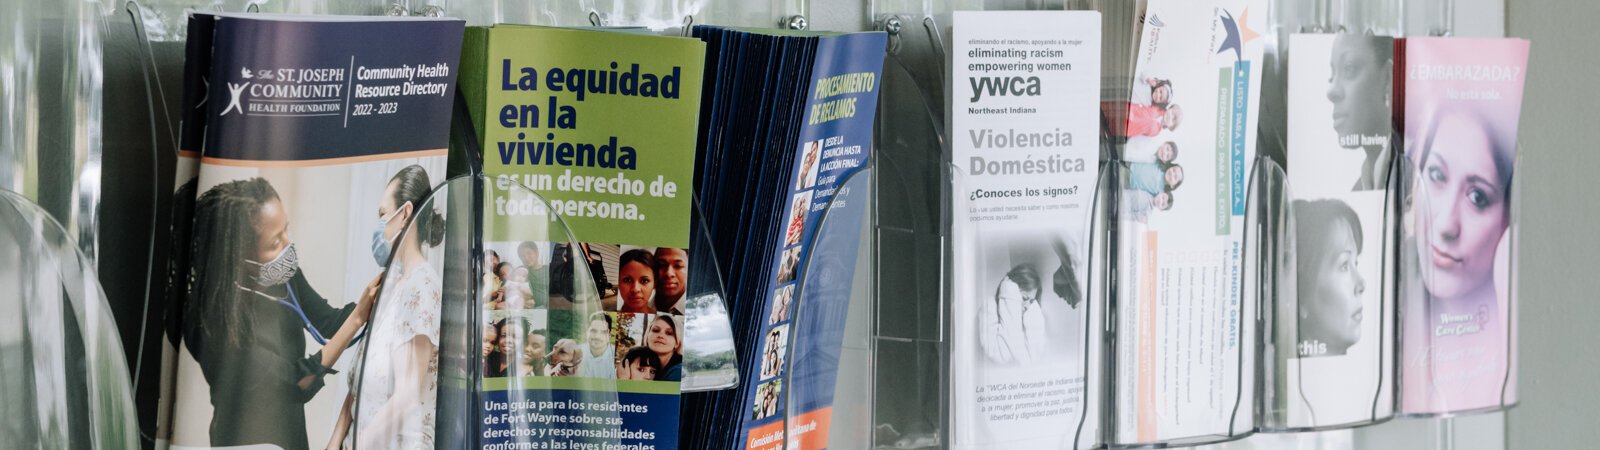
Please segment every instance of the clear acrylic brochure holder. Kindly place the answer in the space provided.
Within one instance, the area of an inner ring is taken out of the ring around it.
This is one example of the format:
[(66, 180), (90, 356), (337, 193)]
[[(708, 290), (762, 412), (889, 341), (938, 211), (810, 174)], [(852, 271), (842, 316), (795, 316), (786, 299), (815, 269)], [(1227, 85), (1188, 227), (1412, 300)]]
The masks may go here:
[[(437, 373), (436, 442), (459, 442), (473, 448), (485, 443), (480, 428), (487, 418), (501, 413), (484, 410), (485, 401), (510, 404), (570, 399), (590, 403), (616, 403), (622, 392), (658, 392), (665, 388), (641, 381), (571, 376), (584, 357), (596, 354), (590, 346), (615, 347), (606, 352), (619, 359), (637, 347), (665, 351), (664, 366), (674, 361), (682, 373), (682, 391), (726, 389), (739, 381), (732, 347), (722, 351), (689, 342), (730, 342), (720, 276), (711, 258), (691, 258), (686, 297), (688, 316), (616, 312), (618, 289), (598, 259), (620, 248), (582, 242), (582, 231), (569, 228), (540, 195), (516, 183), (470, 174), (443, 182), (417, 211), (437, 211), (444, 223), (428, 223), (423, 231), (413, 219), (394, 241), (387, 277), (368, 329), (375, 337), (361, 348), (363, 361), (401, 361), (373, 353), (383, 351), (381, 333), (418, 324), (415, 313), (435, 312)], [(378, 409), (398, 391), (382, 388), (395, 379), (393, 366), (362, 364), (354, 389), (352, 435), (359, 436), (364, 427), (362, 409)], [(439, 287), (439, 300), (420, 297), (403, 277), (421, 276), (419, 267), (431, 271)], [(703, 237), (691, 239), (690, 253), (710, 254)], [(422, 298), (429, 307), (400, 309), (406, 299)], [(443, 235), (435, 246), (418, 245), (434, 232)], [(490, 208), (511, 208), (523, 215), (489, 214)], [(512, 426), (513, 431), (540, 425), (525, 423)], [(367, 390), (366, 383), (377, 383), (378, 388)], [(693, 233), (703, 234), (704, 229), (692, 226)], [(607, 363), (615, 372), (620, 362)]]
[[(1259, 281), (1245, 284), (1257, 290), (1262, 310), (1261, 396), (1261, 432), (1308, 432), (1365, 426), (1387, 421), (1394, 416), (1396, 372), (1396, 290), (1400, 284), (1396, 256), (1399, 221), (1398, 165), (1391, 161), (1387, 188), (1382, 191), (1382, 209), (1376, 217), (1355, 216), (1354, 227), (1364, 220), (1378, 219), (1377, 234), (1362, 237), (1361, 251), (1353, 252), (1353, 259), (1368, 251), (1376, 253), (1374, 270), (1364, 272), (1358, 264), (1351, 271), (1370, 273), (1371, 280), (1357, 274), (1363, 293), (1376, 300), (1371, 311), (1359, 305), (1366, 300), (1357, 295), (1355, 308), (1362, 318), (1354, 342), (1358, 351), (1338, 350), (1332, 364), (1320, 356), (1330, 344), (1320, 337), (1328, 322), (1341, 322), (1325, 317), (1328, 309), (1346, 311), (1352, 308), (1320, 295), (1321, 280), (1332, 276), (1329, 272), (1305, 265), (1322, 263), (1302, 258), (1302, 252), (1330, 247), (1341, 241), (1328, 233), (1340, 228), (1330, 226), (1327, 214), (1346, 204), (1342, 199), (1297, 199), (1286, 174), (1279, 164), (1264, 156), (1258, 159), (1254, 211), (1260, 219), (1252, 223), (1261, 243), (1250, 256), (1258, 269), (1246, 272), (1260, 275)], [(1351, 373), (1349, 378), (1330, 379), (1328, 373)], [(1360, 373), (1363, 364), (1371, 372)]]
[(43, 209), (15, 193), (0, 188), (0, 263), (0, 315), (7, 318), (0, 334), (0, 364), (6, 374), (0, 388), (9, 423), (0, 434), (8, 445), (39, 448), (135, 448), (139, 442), (129, 377), (117, 328), (90, 259), (78, 249), (70, 234)]
[[(1114, 161), (1112, 170), (1116, 170), (1116, 277), (1110, 312), (1111, 330), (1107, 347), (1113, 390), (1107, 397), (1107, 445), (1114, 448), (1159, 448), (1213, 444), (1245, 438), (1255, 431), (1258, 300), (1246, 281), (1256, 276), (1246, 255), (1259, 245), (1259, 237), (1248, 231), (1258, 218), (1250, 206), (1259, 201), (1249, 193), (1241, 236), (1237, 298), (1219, 294), (1209, 299), (1217, 303), (1193, 308), (1158, 299), (1160, 295), (1172, 295), (1182, 288), (1166, 286), (1163, 277), (1172, 277), (1171, 283), (1197, 282), (1199, 275), (1184, 277), (1166, 273), (1172, 271), (1204, 271), (1203, 266), (1228, 267), (1228, 255), (1213, 251), (1183, 259), (1175, 268), (1160, 267), (1178, 260), (1158, 260), (1149, 247), (1173, 241), (1166, 237), (1154, 244), (1149, 224), (1162, 214), (1161, 200), (1127, 185), (1134, 163)], [(1167, 432), (1160, 429), (1162, 423), (1175, 424), (1174, 415), (1188, 415), (1209, 424)], [(1194, 395), (1204, 395), (1212, 402), (1179, 405), (1174, 402), (1195, 399)], [(1246, 189), (1254, 192), (1256, 183), (1247, 182)], [(1186, 395), (1178, 389), (1200, 389)], [(1187, 376), (1169, 371), (1180, 367)], [(1197, 315), (1211, 313), (1216, 317)]]

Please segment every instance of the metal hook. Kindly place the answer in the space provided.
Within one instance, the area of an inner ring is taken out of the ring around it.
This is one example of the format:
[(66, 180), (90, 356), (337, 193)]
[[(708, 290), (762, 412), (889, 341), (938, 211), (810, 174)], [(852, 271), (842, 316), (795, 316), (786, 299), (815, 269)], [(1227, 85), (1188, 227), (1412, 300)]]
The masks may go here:
[(419, 11), (415, 12), (415, 15), (423, 17), (435, 18), (446, 17), (445, 11), (442, 7), (430, 4), (422, 7)]
[(792, 30), (804, 30), (808, 29), (808, 20), (804, 15), (800, 15), (796, 15), (790, 16), (783, 20), (781, 24), (786, 28)]
[(924, 27), (928, 32), (932, 38), (932, 45), (942, 61), (947, 55), (943, 46), (942, 37), (934, 17), (929, 16), (924, 18), (923, 23)]
[(688, 37), (692, 37), (692, 28), (694, 24), (694, 17), (691, 15), (686, 15), (683, 21), (683, 25), (682, 36), (687, 38)]
[[(931, 44), (938, 57), (938, 61), (947, 61), (947, 53), (943, 45), (943, 39), (936, 21), (933, 16), (926, 16), (923, 21), (923, 26), (930, 36)], [(947, 77), (950, 71), (946, 69), (938, 71), (941, 88), (949, 85)]]
[(260, 13), (260, 7), (259, 3), (255, 3), (251, 2), (253, 3), (248, 4), (244, 12), (251, 13)]
[(603, 17), (595, 10), (591, 10), (588, 15), (588, 18), (592, 26), (597, 27), (605, 27), (605, 21)]
[(898, 54), (901, 46), (901, 38), (900, 34), (903, 28), (903, 23), (898, 15), (888, 15), (879, 20), (878, 28), (885, 32), (889, 38), (889, 47), (887, 50), (889, 54)]

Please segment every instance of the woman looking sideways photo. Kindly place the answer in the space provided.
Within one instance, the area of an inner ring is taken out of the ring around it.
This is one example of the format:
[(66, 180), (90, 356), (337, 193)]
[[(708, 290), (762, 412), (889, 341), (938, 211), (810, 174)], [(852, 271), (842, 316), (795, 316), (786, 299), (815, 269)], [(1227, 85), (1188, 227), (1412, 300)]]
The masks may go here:
[[(444, 239), (444, 219), (428, 201), (433, 188), (422, 166), (412, 165), (401, 170), (389, 180), (378, 206), (378, 223), (373, 235), (372, 252), (377, 263), (390, 267), (381, 303), (373, 322), (372, 337), (353, 372), (359, 390), (347, 399), (328, 447), (337, 448), (345, 441), (353, 417), (357, 428), (354, 438), (358, 448), (411, 449), (429, 449), (433, 447), (434, 416), (437, 387), (440, 314), (442, 294), (438, 270), (430, 263), (424, 248), (437, 248)], [(351, 399), (359, 402), (352, 412)]]
[(1361, 149), (1365, 155), (1360, 174), (1353, 188), (1357, 191), (1384, 189), (1387, 183), (1388, 163), (1392, 156), (1389, 141), (1391, 130), (1390, 94), (1392, 90), (1392, 40), (1382, 37), (1340, 34), (1334, 40), (1329, 63), (1331, 67), (1327, 98), (1333, 105), (1332, 121), (1340, 148)]
[(1296, 352), (1300, 357), (1334, 356), (1343, 355), (1362, 338), (1363, 296), (1367, 283), (1359, 272), (1358, 260), (1363, 250), (1363, 232), (1359, 218), (1353, 209), (1341, 200), (1298, 200), (1294, 202), (1294, 212), (1297, 225), (1296, 247), (1298, 320)]

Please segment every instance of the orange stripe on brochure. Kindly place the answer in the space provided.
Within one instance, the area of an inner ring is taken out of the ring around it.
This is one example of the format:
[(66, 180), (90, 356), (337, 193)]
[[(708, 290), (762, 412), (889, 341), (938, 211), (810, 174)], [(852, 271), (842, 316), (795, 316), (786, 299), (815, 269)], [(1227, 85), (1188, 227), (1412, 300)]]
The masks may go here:
[[(790, 432), (787, 439), (782, 429), (784, 421), (779, 421), (749, 430), (746, 450), (819, 450), (827, 447), (832, 415), (831, 407), (825, 407), (818, 410), (798, 415), (788, 420)], [(783, 442), (788, 440), (787, 449)]]
[(1140, 297), (1139, 332), (1136, 403), (1138, 408), (1137, 429), (1138, 440), (1142, 442), (1151, 442), (1156, 440), (1157, 432), (1157, 404), (1155, 396), (1156, 356), (1156, 336), (1158, 293), (1157, 232), (1145, 232), (1140, 269)]
[(209, 157), (201, 157), (202, 164), (258, 168), (295, 168), (359, 163), (399, 159), (444, 156), (448, 155), (448, 149), (433, 149), (350, 157), (307, 160), (289, 160), (285, 161), (232, 159)]

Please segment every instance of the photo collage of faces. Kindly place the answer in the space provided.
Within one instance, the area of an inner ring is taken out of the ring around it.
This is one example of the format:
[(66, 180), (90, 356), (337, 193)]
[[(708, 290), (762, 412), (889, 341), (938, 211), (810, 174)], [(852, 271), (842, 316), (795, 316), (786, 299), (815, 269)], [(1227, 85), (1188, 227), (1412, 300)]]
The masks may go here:
[[(678, 382), (682, 377), (682, 333), (687, 285), (688, 256), (686, 249), (590, 243), (528, 242), (493, 242), (486, 244), (484, 284), (484, 377), (572, 376), (590, 378)], [(598, 293), (600, 302), (582, 302), (576, 293), (590, 290), (574, 283), (588, 282), (592, 273), (593, 292)], [(515, 255), (515, 261), (501, 255)]]
[(1181, 124), (1183, 110), (1173, 101), (1174, 87), (1170, 80), (1141, 75), (1134, 86), (1130, 100), (1126, 107), (1127, 119), (1124, 128), (1113, 131), (1121, 138), (1127, 138), (1123, 158), (1128, 166), (1128, 175), (1124, 180), (1123, 210), (1139, 222), (1147, 222), (1150, 213), (1170, 210), (1175, 200), (1174, 193), (1184, 182), (1184, 168), (1176, 160), (1179, 154), (1178, 144), (1169, 134)]
[(794, 304), (802, 248), (801, 243), (814, 196), (822, 150), (823, 140), (802, 143), (797, 154), (795, 190), (783, 236), (783, 249), (780, 253), (779, 267), (767, 322), (768, 329), (764, 336), (765, 342), (761, 354), (760, 371), (752, 418), (758, 420), (773, 416), (778, 412), (783, 380), (778, 378), (784, 371), (787, 358), (788, 324)]

